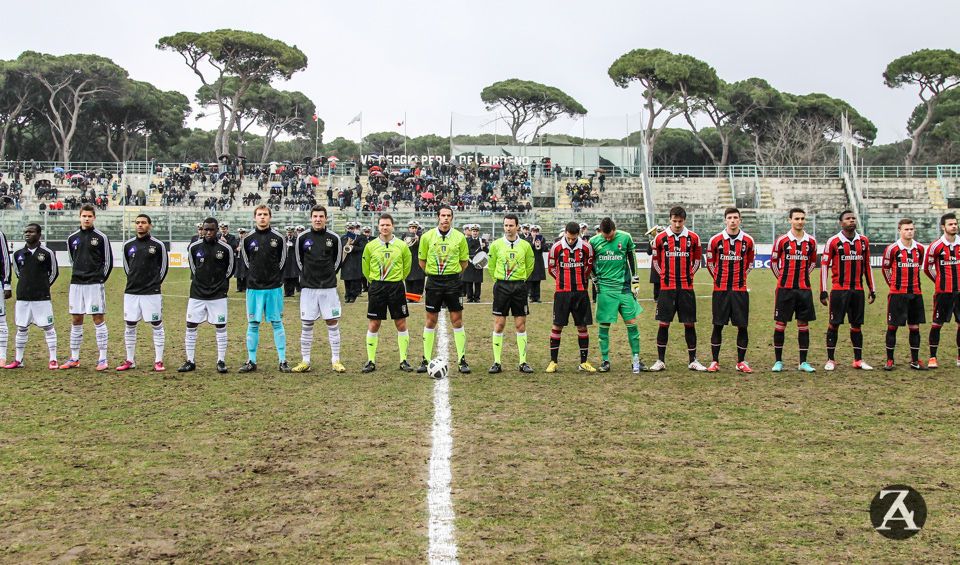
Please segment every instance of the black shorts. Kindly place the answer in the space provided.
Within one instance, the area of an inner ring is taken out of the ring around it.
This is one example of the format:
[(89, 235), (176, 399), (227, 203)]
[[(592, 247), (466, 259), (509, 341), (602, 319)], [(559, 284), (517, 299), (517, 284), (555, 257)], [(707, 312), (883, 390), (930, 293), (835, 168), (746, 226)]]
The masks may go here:
[(591, 325), (593, 321), (591, 301), (587, 291), (562, 291), (554, 293), (553, 316), (553, 324), (562, 327), (567, 325), (572, 314), (575, 326), (582, 326)]
[(901, 326), (925, 323), (925, 310), (923, 296), (919, 294), (896, 293), (898, 294), (888, 294), (888, 309), (887, 322), (888, 326)]
[(934, 293), (934, 310), (933, 323), (942, 325), (947, 323), (954, 319), (960, 322), (960, 295), (953, 293)]
[(656, 320), (666, 322), (672, 322), (675, 315), (680, 323), (687, 324), (695, 323), (697, 319), (696, 297), (693, 289), (661, 289), (658, 297), (655, 318)]
[(788, 322), (792, 320), (795, 314), (798, 321), (807, 322), (816, 320), (816, 313), (813, 302), (812, 290), (808, 289), (791, 289), (779, 288), (776, 290), (775, 313), (774, 320), (780, 322)]
[(453, 275), (427, 275), (423, 298), (425, 310), (432, 313), (439, 313), (442, 307), (446, 307), (449, 312), (463, 311), (462, 290), (462, 285), (459, 274)]
[(747, 327), (749, 320), (749, 293), (746, 291), (728, 290), (714, 290), (712, 299), (713, 313), (713, 324), (721, 326), (726, 325), (729, 323), (737, 327)]
[(368, 305), (367, 318), (374, 320), (385, 320), (389, 309), (390, 318), (395, 320), (405, 318), (409, 316), (403, 281), (391, 282), (371, 281), (368, 288)]
[(493, 287), (493, 295), (492, 312), (494, 316), (525, 316), (529, 315), (528, 297), (526, 281), (510, 281), (496, 280)]
[(865, 303), (865, 295), (863, 290), (834, 290), (830, 292), (829, 309), (829, 324), (833, 326), (838, 326), (844, 323), (845, 316), (850, 324), (856, 326), (862, 325), (864, 321)]

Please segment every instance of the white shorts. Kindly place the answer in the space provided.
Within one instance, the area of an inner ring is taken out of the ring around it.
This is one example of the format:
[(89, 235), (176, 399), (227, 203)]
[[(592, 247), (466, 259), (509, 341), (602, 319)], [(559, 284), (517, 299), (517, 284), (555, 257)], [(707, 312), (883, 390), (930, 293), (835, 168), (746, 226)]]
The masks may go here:
[(70, 314), (105, 314), (105, 293), (103, 284), (70, 284), (68, 300)]
[(45, 327), (53, 324), (53, 311), (52, 302), (48, 300), (46, 301), (17, 301), (15, 305), (15, 326), (24, 328), (31, 324), (35, 324), (39, 327)]
[(138, 322), (142, 320), (148, 323), (162, 321), (162, 310), (163, 302), (162, 295), (158, 294), (148, 295), (142, 295), (124, 294), (123, 308), (124, 314), (124, 321), (129, 322)]
[(228, 320), (228, 305), (227, 298), (212, 300), (206, 300), (189, 298), (187, 306), (186, 317), (186, 322), (199, 324), (205, 321), (211, 324), (226, 324)]
[(311, 288), (305, 288), (301, 290), (300, 303), (300, 308), (301, 320), (306, 321), (314, 321), (321, 317), (325, 320), (332, 320), (341, 318), (341, 306), (339, 296), (336, 288), (315, 289)]

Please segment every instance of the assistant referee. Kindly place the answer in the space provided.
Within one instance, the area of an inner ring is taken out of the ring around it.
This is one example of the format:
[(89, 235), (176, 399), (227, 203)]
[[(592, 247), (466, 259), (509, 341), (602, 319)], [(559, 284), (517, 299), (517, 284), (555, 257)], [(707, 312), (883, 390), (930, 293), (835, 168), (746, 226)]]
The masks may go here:
[(519, 371), (532, 374), (533, 370), (526, 362), (527, 337), (526, 332), (526, 318), (529, 313), (528, 294), (526, 282), (533, 270), (535, 261), (532, 247), (528, 241), (520, 237), (517, 232), (519, 220), (517, 214), (506, 214), (503, 221), (504, 236), (491, 244), (489, 255), (489, 268), (494, 279), (492, 312), (494, 317), (492, 341), (494, 356), (494, 362), (488, 373), (502, 373), (501, 358), (503, 339), (503, 332), (508, 314), (514, 316), (519, 360)]
[(410, 271), (412, 263), (411, 251), (405, 242), (393, 235), (394, 225), (393, 217), (386, 212), (379, 216), (378, 227), (379, 237), (367, 243), (362, 254), (362, 271), (369, 284), (367, 317), (369, 322), (366, 340), (368, 356), (368, 361), (361, 370), (366, 373), (376, 370), (375, 360), (378, 343), (378, 334), (382, 320), (386, 319), (388, 310), (398, 332), (398, 345), (400, 357), (399, 369), (408, 372), (413, 371), (407, 360), (407, 352), (409, 341), (406, 320), (409, 314), (405, 293), (404, 281)]

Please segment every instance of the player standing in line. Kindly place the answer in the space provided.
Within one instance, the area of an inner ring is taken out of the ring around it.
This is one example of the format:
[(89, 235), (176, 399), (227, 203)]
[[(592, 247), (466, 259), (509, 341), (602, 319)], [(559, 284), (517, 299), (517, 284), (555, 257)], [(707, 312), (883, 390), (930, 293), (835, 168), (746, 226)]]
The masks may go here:
[(124, 307), (126, 359), (116, 370), (124, 371), (135, 367), (134, 357), (137, 335), (137, 325), (141, 319), (153, 325), (153, 338), (155, 350), (154, 371), (166, 371), (162, 360), (165, 344), (165, 333), (162, 320), (162, 305), (161, 285), (168, 272), (168, 257), (165, 245), (151, 235), (152, 221), (148, 215), (140, 214), (135, 219), (136, 236), (123, 244), (123, 266), (127, 276), (124, 297)]
[(15, 324), (17, 328), (15, 339), (15, 360), (5, 366), (6, 370), (23, 367), (23, 359), (28, 337), (28, 328), (31, 323), (39, 327), (44, 332), (49, 354), (49, 369), (58, 369), (57, 356), (57, 335), (53, 323), (53, 309), (51, 299), (50, 288), (59, 275), (55, 252), (40, 244), (42, 229), (39, 224), (32, 223), (25, 226), (24, 239), (27, 245), (13, 253), (12, 267), (16, 272), (18, 280), (15, 310)]
[(549, 342), (551, 360), (545, 372), (552, 373), (557, 372), (559, 351), (563, 327), (568, 325), (571, 313), (577, 330), (580, 358), (579, 371), (594, 372), (598, 371), (588, 362), (589, 346), (589, 335), (587, 327), (593, 324), (591, 302), (587, 289), (593, 269), (594, 259), (594, 251), (590, 244), (579, 237), (579, 225), (575, 222), (568, 222), (562, 237), (550, 249), (548, 259), (549, 272), (556, 280), (553, 309), (553, 323)]
[(777, 280), (775, 307), (775, 329), (773, 338), (776, 361), (771, 370), (775, 372), (783, 371), (782, 352), (785, 339), (786, 324), (796, 315), (798, 330), (799, 358), (798, 370), (806, 372), (815, 372), (814, 368), (806, 361), (809, 347), (809, 322), (816, 320), (816, 315), (813, 303), (810, 275), (817, 265), (817, 245), (815, 239), (804, 231), (805, 223), (805, 212), (799, 208), (793, 208), (788, 213), (791, 230), (776, 240), (771, 253), (771, 269)]
[(79, 214), (81, 227), (69, 235), (67, 239), (68, 254), (72, 265), (72, 271), (68, 302), (72, 321), (70, 336), (71, 358), (59, 369), (68, 369), (80, 367), (79, 358), (83, 335), (84, 314), (92, 315), (95, 327), (96, 342), (99, 350), (99, 359), (96, 369), (101, 371), (109, 368), (107, 358), (108, 330), (105, 321), (105, 294), (104, 285), (113, 269), (113, 257), (109, 239), (105, 234), (94, 227), (96, 216), (95, 206), (86, 204), (81, 207)]
[[(935, 283), (934, 302), (934, 311), (929, 340), (930, 353), (931, 357), (928, 363), (928, 368), (938, 368), (937, 354), (942, 326), (954, 319), (958, 321), (957, 340), (958, 350), (960, 350), (960, 271), (960, 241), (956, 240), (959, 227), (955, 213), (949, 213), (942, 216), (940, 220), (943, 235), (928, 247), (925, 262), (925, 272)], [(956, 365), (960, 366), (960, 351)]]
[(365, 373), (373, 372), (376, 368), (375, 359), (378, 346), (378, 333), (382, 320), (386, 319), (388, 310), (398, 332), (398, 344), (400, 360), (399, 369), (408, 373), (414, 370), (407, 360), (407, 353), (409, 341), (406, 319), (409, 315), (405, 293), (404, 281), (409, 273), (412, 263), (412, 256), (406, 243), (393, 234), (394, 226), (393, 216), (385, 212), (379, 216), (378, 227), (379, 237), (368, 242), (363, 251), (362, 262), (363, 273), (368, 282), (368, 306), (367, 317), (369, 321), (366, 340), (368, 360), (361, 370)]
[(463, 234), (452, 227), (453, 215), (452, 208), (447, 204), (441, 204), (437, 209), (438, 226), (428, 231), (420, 238), (418, 262), (427, 275), (424, 294), (424, 303), (426, 319), (423, 335), (423, 359), (416, 372), (426, 374), (429, 361), (432, 357), (436, 330), (440, 312), (443, 307), (447, 308), (454, 334), (458, 358), (458, 371), (464, 374), (472, 372), (465, 358), (465, 331), (462, 318), (463, 305), (461, 275), (468, 261), (468, 249), (466, 239)]
[(652, 244), (652, 267), (659, 273), (661, 281), (661, 290), (657, 301), (656, 318), (660, 323), (657, 338), (658, 360), (649, 370), (654, 371), (661, 371), (665, 369), (665, 356), (670, 324), (675, 316), (684, 326), (689, 361), (688, 369), (705, 372), (707, 368), (697, 360), (697, 337), (695, 323), (697, 318), (696, 297), (692, 288), (695, 274), (701, 265), (702, 250), (699, 236), (685, 227), (686, 211), (680, 206), (674, 206), (670, 212), (670, 228), (657, 236)]
[(519, 362), (519, 370), (523, 373), (534, 373), (526, 360), (527, 337), (526, 332), (526, 318), (529, 313), (528, 296), (529, 283), (528, 279), (534, 267), (534, 252), (528, 241), (518, 236), (519, 217), (515, 214), (505, 214), (503, 221), (504, 236), (491, 243), (489, 254), (489, 269), (494, 280), (492, 312), (494, 317), (494, 325), (492, 339), (494, 362), (488, 372), (493, 374), (502, 372), (501, 359), (503, 340), (503, 333), (507, 316), (514, 316)]
[(745, 355), (748, 344), (749, 302), (749, 293), (746, 286), (747, 277), (752, 269), (755, 253), (755, 246), (753, 238), (740, 229), (741, 215), (737, 208), (733, 207), (725, 209), (724, 216), (726, 228), (711, 239), (707, 248), (707, 268), (714, 280), (714, 290), (712, 298), (714, 330), (711, 339), (712, 361), (707, 369), (708, 373), (719, 371), (719, 356), (722, 343), (722, 330), (726, 324), (731, 323), (738, 327), (737, 342), (737, 359), (736, 370), (752, 374), (753, 371), (745, 361)]
[(302, 361), (292, 368), (294, 372), (307, 372), (311, 370), (311, 358), (315, 321), (321, 317), (326, 325), (331, 352), (332, 369), (340, 374), (346, 371), (339, 358), (341, 339), (339, 321), (341, 314), (341, 304), (337, 289), (337, 273), (341, 268), (344, 256), (340, 235), (326, 228), (327, 210), (323, 205), (314, 205), (311, 210), (311, 229), (300, 234), (293, 249), (301, 274), (300, 315), (302, 325), (300, 339)]
[(256, 228), (244, 241), (241, 251), (241, 257), (248, 269), (246, 298), (248, 327), (246, 337), (248, 360), (240, 366), (239, 373), (245, 373), (257, 370), (256, 358), (259, 341), (259, 329), (261, 321), (267, 321), (272, 324), (275, 344), (279, 361), (279, 371), (284, 372), (291, 372), (285, 356), (286, 342), (285, 330), (282, 322), (283, 308), (283, 283), (282, 276), (286, 255), (285, 237), (277, 230), (270, 227), (272, 213), (268, 205), (258, 205), (254, 212)]
[(190, 372), (196, 370), (195, 355), (199, 324), (205, 322), (214, 325), (216, 333), (217, 353), (216, 369), (219, 374), (227, 373), (225, 358), (228, 341), (227, 329), (229, 280), (236, 267), (236, 258), (234, 249), (224, 237), (217, 238), (217, 221), (209, 216), (202, 224), (203, 239), (189, 245), (187, 251), (188, 264), (191, 271), (191, 283), (186, 315), (186, 326), (185, 338), (186, 360), (177, 372)]
[(618, 316), (623, 317), (633, 358), (632, 369), (635, 374), (646, 369), (639, 357), (640, 347), (640, 334), (637, 325), (637, 316), (642, 310), (637, 302), (638, 284), (635, 245), (629, 233), (617, 230), (614, 222), (609, 216), (600, 220), (601, 234), (593, 237), (589, 242), (594, 251), (594, 272), (596, 276), (598, 289), (597, 300), (597, 321), (599, 325), (598, 333), (602, 362), (598, 372), (608, 372), (611, 368), (609, 360), (609, 335), (610, 325), (617, 322)]
[[(857, 369), (872, 370), (871, 366), (862, 360), (863, 338), (861, 328), (865, 316), (864, 291), (862, 280), (866, 278), (869, 290), (869, 303), (873, 304), (876, 298), (875, 286), (870, 263), (869, 242), (867, 238), (856, 231), (857, 223), (856, 217), (851, 210), (845, 210), (838, 215), (842, 231), (828, 240), (823, 251), (821, 269), (821, 286), (820, 303), (829, 306), (829, 324), (826, 337), (828, 359), (824, 370), (835, 370), (834, 357), (839, 327), (847, 317), (850, 323), (850, 334), (854, 355), (853, 367)], [(832, 290), (828, 294), (827, 289), (828, 277), (832, 274)]]
[(0, 268), (0, 280), (2, 280), (3, 292), (3, 301), (0, 301), (0, 366), (6, 366), (8, 342), (8, 329), (6, 321), (6, 307), (5, 300), (11, 298), (12, 294), (11, 279), (11, 271), (12, 269), (10, 256), (8, 252), (9, 247), (5, 235), (0, 231)]
[(925, 312), (920, 280), (920, 273), (924, 263), (924, 247), (913, 239), (915, 231), (914, 223), (911, 219), (905, 218), (898, 222), (899, 239), (887, 247), (883, 255), (882, 273), (889, 287), (886, 342), (887, 360), (884, 369), (888, 371), (893, 370), (897, 328), (907, 324), (909, 331), (909, 342), (911, 357), (910, 368), (917, 370), (928, 370), (919, 360), (920, 338), (919, 324), (925, 323)]

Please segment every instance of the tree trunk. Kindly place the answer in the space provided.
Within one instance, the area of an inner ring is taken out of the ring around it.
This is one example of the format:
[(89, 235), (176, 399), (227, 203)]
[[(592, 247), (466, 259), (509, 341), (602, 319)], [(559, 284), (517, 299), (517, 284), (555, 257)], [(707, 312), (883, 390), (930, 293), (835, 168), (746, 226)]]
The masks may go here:
[(911, 146), (910, 150), (906, 158), (905, 164), (908, 168), (912, 166), (921, 146), (920, 138), (929, 124), (931, 120), (938, 101), (938, 97), (934, 96), (927, 100), (923, 100), (927, 108), (927, 113), (924, 119), (921, 123), (914, 131), (910, 132)]

